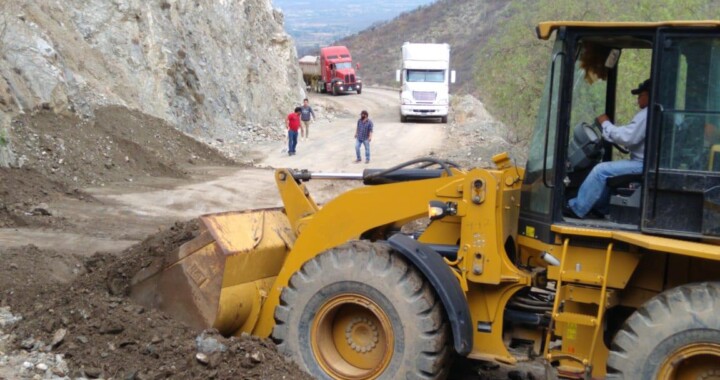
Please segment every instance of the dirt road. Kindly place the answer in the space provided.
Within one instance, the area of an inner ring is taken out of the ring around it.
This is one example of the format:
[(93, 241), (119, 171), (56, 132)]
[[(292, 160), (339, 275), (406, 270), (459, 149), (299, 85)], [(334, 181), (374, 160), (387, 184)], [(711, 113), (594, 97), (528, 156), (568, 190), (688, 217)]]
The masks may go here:
[(399, 123), (399, 98), (397, 92), (383, 89), (366, 88), (361, 95), (352, 94), (339, 96), (312, 94), (310, 100), (312, 104), (320, 104), (347, 111), (347, 117), (338, 118), (330, 122), (323, 120), (314, 123), (310, 128), (310, 139), (298, 142), (297, 155), (290, 157), (276, 143), (257, 147), (256, 153), (262, 164), (277, 167), (307, 168), (314, 171), (335, 172), (357, 172), (365, 168), (365, 164), (355, 164), (354, 141), (355, 126), (361, 110), (367, 110), (375, 126), (371, 146), (371, 162), (368, 167), (389, 167), (412, 158), (423, 156), (440, 147), (444, 136), (443, 131), (445, 125), (437, 123)]
[[(85, 190), (101, 202), (89, 203), (66, 199), (48, 205), (53, 213), (70, 220), (75, 227), (61, 230), (26, 228), (12, 228), (0, 229), (0, 246), (7, 248), (31, 243), (41, 248), (52, 248), (57, 251), (88, 255), (96, 251), (120, 251), (177, 220), (187, 220), (206, 213), (279, 206), (280, 200), (276, 190), (271, 168), (284, 167), (327, 172), (359, 172), (368, 167), (385, 168), (416, 157), (423, 156), (440, 147), (443, 139), (444, 123), (400, 123), (398, 116), (398, 97), (395, 91), (368, 88), (360, 95), (337, 96), (312, 94), (311, 103), (342, 111), (332, 121), (322, 118), (311, 126), (310, 140), (299, 142), (296, 156), (287, 156), (285, 142), (273, 142), (254, 147), (251, 152), (257, 168), (191, 168), (192, 180), (170, 178), (142, 177), (135, 180)], [(371, 146), (371, 164), (354, 164), (354, 131), (357, 118), (362, 109), (367, 110), (376, 125)], [(352, 185), (338, 186), (320, 182), (308, 183), (316, 200), (322, 201)]]

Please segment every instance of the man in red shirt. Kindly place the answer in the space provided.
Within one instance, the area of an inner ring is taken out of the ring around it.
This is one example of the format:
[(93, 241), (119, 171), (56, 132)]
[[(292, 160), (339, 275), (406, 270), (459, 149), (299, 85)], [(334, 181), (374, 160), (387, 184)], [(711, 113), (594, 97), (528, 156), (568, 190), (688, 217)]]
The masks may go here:
[(300, 119), (301, 107), (296, 107), (293, 113), (288, 114), (286, 121), (286, 125), (288, 132), (288, 155), (291, 156), (295, 155), (298, 135), (298, 131), (300, 127)]

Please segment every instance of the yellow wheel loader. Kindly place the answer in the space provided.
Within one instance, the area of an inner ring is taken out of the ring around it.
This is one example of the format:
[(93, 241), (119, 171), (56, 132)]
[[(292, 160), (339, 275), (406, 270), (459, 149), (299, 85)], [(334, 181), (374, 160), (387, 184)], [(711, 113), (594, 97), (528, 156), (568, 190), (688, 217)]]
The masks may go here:
[[(227, 336), (247, 333), (270, 338), (305, 371), (320, 379), (447, 378), (450, 359), (459, 356), (511, 364), (537, 356), (546, 363), (548, 375), (567, 378), (650, 379), (718, 379), (720, 371), (720, 21), (666, 22), (648, 23), (545, 22), (536, 27), (539, 39), (555, 38), (547, 78), (525, 168), (516, 167), (506, 153), (495, 155), (492, 169), (463, 169), (448, 161), (422, 158), (387, 169), (367, 169), (361, 174), (316, 173), (279, 169), (274, 175), (284, 207), (203, 216), (201, 236), (185, 244), (167, 260), (136, 275), (131, 295), (195, 326), (216, 328)], [(627, 157), (605, 139), (592, 121), (602, 113), (618, 123), (633, 117), (617, 113), (622, 98), (633, 101), (621, 85), (637, 83), (650, 78), (642, 171), (635, 175), (607, 178), (602, 189), (607, 200), (592, 217), (564, 217), (563, 209), (595, 166)], [(364, 181), (362, 185), (319, 206), (310, 195), (304, 182), (324, 179)], [(632, 59), (646, 66), (644, 74), (623, 69), (623, 61)]]

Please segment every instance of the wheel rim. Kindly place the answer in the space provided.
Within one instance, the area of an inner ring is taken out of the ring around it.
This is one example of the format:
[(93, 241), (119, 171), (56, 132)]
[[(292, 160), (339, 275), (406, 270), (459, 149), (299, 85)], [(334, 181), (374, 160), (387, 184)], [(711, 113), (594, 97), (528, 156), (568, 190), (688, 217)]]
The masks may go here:
[(311, 332), (311, 343), (314, 356), (321, 368), (330, 376), (337, 379), (375, 379), (388, 367), (393, 354), (394, 337), (390, 320), (385, 312), (372, 300), (362, 295), (354, 294), (344, 294), (331, 299), (320, 307), (313, 321)]
[(683, 347), (676, 351), (665, 360), (662, 365), (658, 374), (658, 378), (665, 379), (720, 380), (720, 345), (707, 343), (698, 343)]

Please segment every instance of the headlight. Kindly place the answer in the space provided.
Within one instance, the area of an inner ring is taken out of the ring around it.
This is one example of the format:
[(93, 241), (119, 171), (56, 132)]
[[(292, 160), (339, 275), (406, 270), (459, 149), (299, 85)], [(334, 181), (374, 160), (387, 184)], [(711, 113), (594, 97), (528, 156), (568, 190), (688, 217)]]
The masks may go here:
[(355, 81), (358, 83), (362, 83), (362, 80), (358, 79)]
[(343, 81), (339, 81), (338, 80), (337, 85), (342, 85), (345, 83)]
[(434, 200), (429, 202), (428, 209), (428, 215), (431, 220), (437, 220), (449, 215), (457, 215), (457, 203), (453, 202), (449, 202), (445, 203), (441, 201)]

